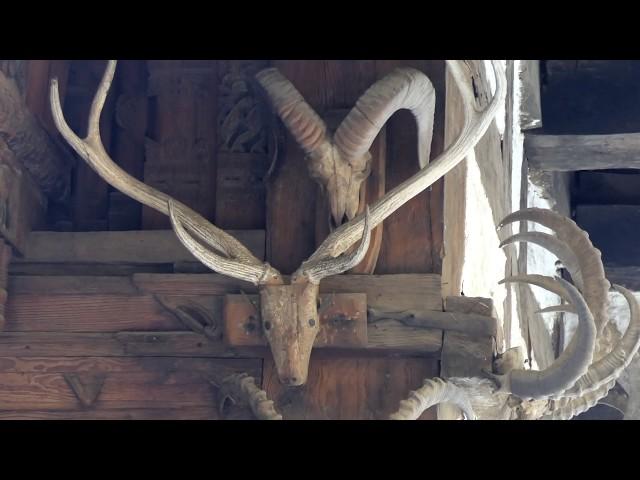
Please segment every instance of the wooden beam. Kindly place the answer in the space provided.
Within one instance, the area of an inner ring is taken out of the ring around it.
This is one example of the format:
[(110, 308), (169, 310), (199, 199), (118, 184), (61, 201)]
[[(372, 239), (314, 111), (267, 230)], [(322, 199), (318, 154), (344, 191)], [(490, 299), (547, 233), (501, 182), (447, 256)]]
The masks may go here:
[(520, 127), (522, 131), (542, 127), (541, 95), (540, 80), (540, 60), (520, 60), (520, 69), (519, 73), (522, 84), (521, 90), (520, 113)]
[(13, 155), (0, 140), (0, 238), (4, 238), (10, 244), (20, 253), (24, 253), (28, 234), (32, 228), (40, 225), (44, 219), (47, 203), (45, 198), (21, 165), (15, 159)]
[(594, 135), (539, 135), (529, 134), (525, 135), (525, 152), (531, 166), (542, 170), (553, 171), (599, 170), (608, 169), (640, 169), (640, 133), (624, 133), (622, 134)]
[(27, 170), (44, 193), (54, 200), (64, 200), (69, 193), (70, 183), (70, 163), (68, 154), (58, 147), (28, 108), (21, 96), (14, 82), (0, 72), (0, 134), (9, 149)]
[[(178, 240), (172, 230), (164, 231), (63, 232), (32, 232), (27, 239), (24, 258), (16, 260), (23, 263), (121, 263), (144, 264), (184, 262), (198, 262)], [(264, 231), (257, 230), (228, 231), (259, 258), (264, 258)]]
[(632, 266), (620, 267), (605, 265), (605, 274), (607, 279), (613, 284), (617, 284), (636, 292), (640, 292), (640, 266)]

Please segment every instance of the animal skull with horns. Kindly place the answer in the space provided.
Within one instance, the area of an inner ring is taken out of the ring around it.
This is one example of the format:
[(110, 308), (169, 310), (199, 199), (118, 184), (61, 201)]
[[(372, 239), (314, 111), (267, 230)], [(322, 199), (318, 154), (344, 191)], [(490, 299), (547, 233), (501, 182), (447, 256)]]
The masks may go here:
[[(571, 220), (551, 211), (533, 208), (519, 211), (507, 216), (500, 226), (519, 221), (536, 222), (553, 230), (557, 236), (539, 232), (531, 232), (514, 235), (502, 242), (501, 246), (520, 241), (535, 243), (551, 251), (567, 267), (575, 286), (563, 279), (531, 274), (507, 278), (505, 282), (523, 282), (544, 288), (556, 294), (567, 303), (546, 309), (542, 311), (562, 311), (578, 314), (578, 327), (570, 343), (552, 365), (543, 371), (525, 370), (519, 348), (509, 350), (494, 363), (494, 373), (487, 372), (487, 378), (475, 377), (470, 378), (426, 379), (422, 387), (412, 392), (406, 400), (401, 401), (397, 412), (389, 417), (393, 420), (416, 420), (426, 409), (439, 404), (447, 404), (457, 409), (458, 418), (492, 420), (570, 419), (592, 407), (608, 394), (621, 374), (629, 365), (640, 347), (640, 306), (632, 292), (614, 284), (613, 289), (621, 293), (630, 306), (630, 320), (624, 335), (620, 338), (614, 323), (606, 316), (610, 284), (605, 277), (600, 253), (591, 243), (587, 234)], [(256, 387), (253, 379), (244, 375), (228, 377), (223, 393), (235, 402), (249, 404), (256, 418), (264, 420), (282, 420), (281, 416), (263, 391)]]
[[(105, 150), (100, 137), (99, 120), (115, 72), (116, 61), (109, 61), (91, 106), (86, 137), (81, 139), (69, 127), (62, 112), (56, 78), (51, 81), (51, 107), (57, 129), (74, 150), (108, 183), (125, 194), (147, 206), (169, 216), (174, 230), (180, 241), (201, 262), (218, 273), (255, 284), (259, 288), (263, 330), (270, 346), (280, 381), (287, 385), (301, 385), (306, 382), (311, 351), (319, 329), (318, 304), (319, 282), (325, 277), (339, 274), (356, 266), (367, 253), (371, 231), (404, 204), (434, 183), (463, 160), (484, 135), (505, 98), (506, 80), (501, 63), (493, 60), (492, 65), (496, 78), (496, 90), (492, 100), (482, 111), (477, 109), (468, 69), (463, 61), (449, 60), (447, 65), (464, 101), (465, 119), (462, 131), (456, 141), (434, 160), (428, 163), (433, 124), (434, 90), (428, 77), (414, 69), (398, 69), (374, 84), (361, 98), (331, 140), (327, 134), (325, 125), (303, 100), (292, 85), (273, 68), (256, 75), (269, 94), (277, 111), (309, 156), (312, 173), (325, 185), (331, 197), (332, 215), (338, 225), (345, 215), (349, 220), (331, 233), (307, 261), (303, 262), (287, 284), (280, 273), (267, 263), (258, 259), (240, 242), (182, 203), (132, 177), (113, 162)], [(410, 108), (417, 120), (419, 132), (420, 171), (387, 193), (356, 216), (359, 185), (367, 175), (370, 155), (368, 151), (380, 128), (396, 110)], [(349, 253), (349, 249), (360, 240), (358, 248)]]

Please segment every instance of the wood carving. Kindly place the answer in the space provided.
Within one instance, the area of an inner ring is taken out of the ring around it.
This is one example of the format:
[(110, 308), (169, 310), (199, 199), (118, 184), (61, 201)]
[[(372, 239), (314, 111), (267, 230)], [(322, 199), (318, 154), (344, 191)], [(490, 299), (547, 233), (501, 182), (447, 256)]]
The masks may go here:
[[(541, 371), (525, 370), (522, 354), (516, 349), (508, 351), (504, 357), (494, 363), (494, 372), (486, 372), (485, 377), (462, 377), (443, 379), (426, 379), (423, 388), (411, 393), (391, 419), (416, 419), (427, 408), (442, 402), (455, 404), (467, 419), (569, 419), (589, 409), (608, 394), (625, 368), (629, 365), (640, 347), (640, 306), (632, 293), (621, 286), (611, 285), (605, 277), (600, 251), (593, 247), (588, 235), (571, 220), (551, 211), (532, 208), (511, 213), (500, 223), (501, 227), (517, 221), (529, 221), (539, 223), (555, 232), (555, 236), (538, 232), (516, 234), (503, 241), (502, 246), (517, 242), (530, 242), (541, 246), (555, 254), (570, 273), (573, 283), (540, 275), (523, 275), (506, 278), (505, 282), (523, 282), (544, 288), (558, 295), (564, 300), (563, 304), (544, 311), (568, 311), (578, 314), (578, 327), (570, 343), (552, 365)], [(618, 338), (616, 327), (607, 316), (608, 291), (610, 287), (621, 293), (628, 302), (631, 312), (629, 325), (622, 338)]]
[(64, 379), (72, 390), (84, 408), (91, 407), (97, 399), (101, 392), (106, 378), (106, 374), (100, 374), (78, 373), (70, 374), (64, 374)]
[[(115, 72), (116, 62), (110, 60), (94, 99), (88, 121), (87, 138), (79, 138), (68, 126), (61, 108), (56, 80), (52, 81), (51, 90), (52, 109), (57, 128), (68, 143), (97, 173), (115, 188), (147, 206), (169, 216), (176, 235), (198, 260), (216, 272), (249, 282), (257, 286), (261, 299), (261, 317), (280, 380), (287, 385), (301, 385), (306, 382), (311, 351), (319, 330), (318, 297), (320, 280), (345, 272), (360, 263), (367, 251), (371, 231), (405, 203), (430, 186), (458, 164), (483, 136), (504, 101), (506, 89), (506, 79), (500, 62), (492, 62), (497, 81), (496, 93), (485, 109), (477, 109), (467, 66), (461, 61), (446, 61), (465, 102), (465, 123), (459, 138), (443, 153), (427, 165), (431, 132), (430, 109), (419, 106), (431, 104), (432, 91), (429, 80), (421, 72), (410, 69), (400, 69), (379, 81), (370, 89), (351, 112), (336, 133), (334, 144), (325, 138), (323, 124), (282, 76), (275, 70), (269, 69), (257, 75), (263, 84), (274, 82), (292, 96), (283, 95), (279, 109), (289, 125), (315, 158), (320, 159), (331, 151), (342, 159), (340, 166), (350, 183), (341, 187), (342, 200), (336, 201), (333, 210), (334, 218), (340, 224), (345, 214), (353, 217), (332, 232), (311, 257), (300, 266), (287, 283), (279, 272), (255, 256), (236, 239), (211, 223), (181, 202), (133, 178), (115, 164), (104, 149), (100, 135), (99, 118)], [(419, 172), (366, 208), (363, 213), (353, 216), (357, 208), (347, 210), (347, 196), (360, 192), (351, 181), (366, 176), (369, 146), (386, 119), (398, 108), (411, 108), (418, 117), (421, 134), (420, 152), (421, 168)], [(296, 122), (300, 109), (305, 112), (305, 121)], [(334, 183), (339, 179), (323, 174), (323, 178)], [(364, 114), (376, 124), (366, 126)], [(354, 251), (348, 250), (360, 240), (360, 244)]]
[(156, 295), (155, 297), (158, 302), (180, 320), (187, 328), (212, 340), (220, 340), (222, 333), (221, 325), (216, 320), (210, 309), (193, 300), (189, 301), (181, 301), (171, 297)]
[(70, 187), (70, 164), (61, 150), (49, 136), (34, 116), (28, 109), (14, 81), (6, 77), (4, 73), (0, 72), (0, 138), (31, 175), (43, 192), (53, 199), (62, 200), (67, 197)]

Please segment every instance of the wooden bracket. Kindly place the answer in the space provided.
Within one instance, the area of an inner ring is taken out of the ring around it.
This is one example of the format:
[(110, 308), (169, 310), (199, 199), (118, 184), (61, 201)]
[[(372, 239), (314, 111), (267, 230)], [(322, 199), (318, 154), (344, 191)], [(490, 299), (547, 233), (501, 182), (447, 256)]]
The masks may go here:
[[(367, 306), (365, 294), (330, 294), (321, 296), (320, 319), (320, 328), (314, 347), (352, 348), (367, 347)], [(225, 338), (228, 345), (235, 346), (266, 346), (267, 342), (262, 332), (262, 324), (260, 320), (259, 297), (255, 295), (225, 295), (224, 312)]]

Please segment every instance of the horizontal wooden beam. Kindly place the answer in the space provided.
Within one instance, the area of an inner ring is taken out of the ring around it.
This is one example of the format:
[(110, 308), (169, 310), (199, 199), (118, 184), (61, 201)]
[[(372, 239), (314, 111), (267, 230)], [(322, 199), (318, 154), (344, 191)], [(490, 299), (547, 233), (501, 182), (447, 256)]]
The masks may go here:
[(55, 200), (62, 200), (69, 194), (70, 184), (71, 157), (54, 142), (43, 127), (29, 110), (13, 81), (0, 72), (0, 136), (10, 150), (26, 169), (44, 193)]
[[(32, 232), (27, 239), (24, 257), (15, 261), (18, 263), (46, 263), (135, 264), (154, 264), (186, 262), (200, 263), (180, 242), (172, 230), (150, 230), (148, 231), (112, 231), (90, 232)], [(261, 230), (240, 230), (228, 232), (241, 242), (259, 258), (263, 260), (265, 249), (265, 232)]]
[(550, 171), (568, 171), (614, 169), (640, 169), (640, 133), (624, 133), (622, 134), (594, 135), (541, 135), (529, 134), (525, 135), (525, 151), (530, 166), (538, 169)]
[[(53, 295), (81, 295), (101, 293), (105, 295), (132, 293), (159, 295), (185, 295), (206, 296), (244, 293), (251, 294), (258, 293), (255, 285), (218, 274), (165, 274), (141, 273), (122, 277), (50, 275), (45, 276), (33, 275), (10, 275), (9, 280), (9, 289), (12, 294)], [(320, 285), (320, 293), (363, 293), (367, 295), (368, 306), (386, 311), (415, 310), (422, 311), (427, 310), (442, 311), (441, 282), (439, 274), (391, 274), (389, 275), (340, 275), (323, 279)]]

